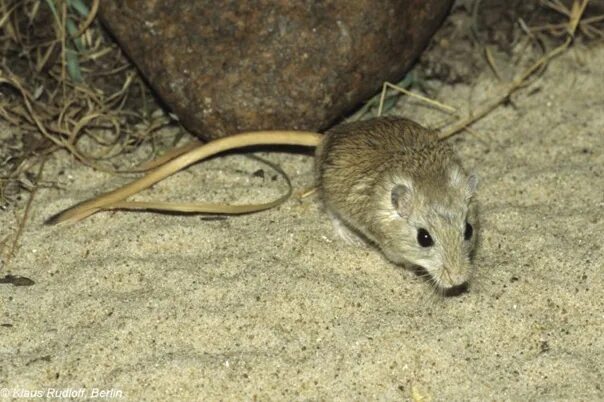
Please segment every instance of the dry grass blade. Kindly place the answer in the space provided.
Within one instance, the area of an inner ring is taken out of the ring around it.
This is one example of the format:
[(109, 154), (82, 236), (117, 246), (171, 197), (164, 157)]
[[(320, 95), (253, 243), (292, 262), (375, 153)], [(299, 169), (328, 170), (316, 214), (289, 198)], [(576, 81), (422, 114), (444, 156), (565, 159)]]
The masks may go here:
[[(588, 17), (581, 19), (578, 24), (578, 29), (580, 30), (591, 38), (590, 34), (591, 32), (602, 34), (601, 30), (594, 27), (593, 28), (593, 24), (604, 21), (604, 15), (597, 15), (599, 16)], [(547, 24), (540, 26), (533, 27), (528, 29), (531, 33), (543, 32), (546, 31), (552, 32), (555, 34), (558, 32), (565, 34), (567, 33), (567, 29), (568, 23), (559, 23), (557, 24)]]
[(404, 88), (395, 84), (388, 82), (384, 82), (381, 92), (377, 116), (381, 116), (382, 115), (385, 98), (387, 90), (390, 88), (407, 95), (418, 99), (422, 101), (427, 104), (431, 105), (452, 114), (456, 114), (456, 109), (452, 107), (431, 99), (407, 90)]
[(269, 166), (283, 177), (286, 183), (288, 188), (287, 192), (280, 197), (273, 201), (264, 203), (240, 205), (231, 205), (211, 203), (203, 203), (199, 202), (195, 203), (169, 202), (131, 202), (123, 201), (114, 203), (106, 206), (102, 209), (109, 210), (119, 209), (126, 210), (150, 210), (166, 212), (191, 213), (203, 213), (236, 215), (257, 212), (273, 208), (288, 200), (294, 190), (288, 176), (278, 165), (257, 156), (249, 156)]
[(500, 81), (502, 80), (502, 76), (493, 57), (492, 52), (491, 52), (489, 47), (485, 46), (484, 48), (485, 56), (487, 60), (488, 64), (498, 80)]
[(23, 232), (25, 225), (27, 221), (33, 200), (38, 188), (38, 185), (42, 179), (43, 172), (44, 168), (48, 155), (42, 157), (35, 181), (34, 187), (31, 189), (30, 193), (22, 218), (19, 223), (18, 228), (7, 256), (6, 261), (7, 266), (10, 260), (15, 254), (18, 244), (20, 238)]
[(567, 29), (568, 34), (573, 37), (576, 31), (579, 22), (584, 12), (589, 0), (577, 0), (573, 2), (570, 14), (570, 18), (569, 23)]
[[(81, 0), (28, 0), (12, 1), (0, 0), (0, 32), (5, 40), (3, 48), (5, 52), (4, 62), (0, 62), (0, 92), (3, 96), (0, 113), (10, 123), (27, 131), (35, 131), (62, 149), (66, 149), (84, 164), (103, 171), (116, 172), (122, 170), (98, 161), (124, 151), (134, 144), (153, 141), (158, 129), (169, 123), (168, 117), (150, 119), (141, 110), (139, 99), (153, 99), (145, 85), (131, 85), (141, 82), (134, 67), (126, 60), (119, 49), (101, 30), (95, 18), (101, 0), (90, 1), (90, 11)], [(75, 145), (84, 138), (90, 139), (99, 150), (94, 152), (97, 156), (89, 155)]]
[[(483, 117), (507, 99), (516, 91), (523, 86), (529, 78), (547, 64), (551, 60), (565, 51), (572, 42), (575, 32), (587, 5), (588, 0), (575, 0), (571, 9), (568, 13), (569, 19), (567, 26), (568, 35), (563, 44), (555, 48), (543, 56), (526, 69), (510, 82), (503, 86), (497, 95), (486, 101), (477, 109), (473, 111), (469, 116), (454, 123), (441, 132), (440, 137), (441, 140), (452, 136)], [(567, 14), (565, 10), (559, 2), (550, 2), (552, 6)]]
[(16, 8), (18, 4), (14, 4), (11, 8), (7, 10), (5, 5), (3, 1), (2, 4), (2, 8), (4, 13), (0, 18), (0, 28), (3, 28)]
[[(120, 188), (109, 192), (85, 202), (79, 204), (50, 218), (46, 223), (53, 224), (80, 220), (103, 209), (110, 209), (128, 197), (141, 191), (196, 162), (225, 151), (249, 146), (264, 145), (273, 145), (280, 144), (285, 145), (316, 146), (322, 137), (319, 133), (297, 131), (295, 132), (281, 131), (273, 132), (269, 131), (261, 132), (244, 133), (216, 140), (198, 147), (168, 162), (139, 179)], [(218, 206), (210, 211), (204, 211), (202, 205), (192, 212), (200, 212), (225, 213), (231, 214), (238, 213), (248, 213), (270, 208), (287, 199), (291, 193), (291, 187), (289, 193), (275, 202), (264, 204), (258, 204), (235, 206)], [(176, 209), (163, 205), (167, 209), (160, 208), (160, 204), (156, 203), (154, 209), (173, 211)], [(121, 209), (130, 206), (137, 209), (140, 204), (121, 204)], [(187, 212), (192, 211), (192, 205), (183, 205)]]
[(14, 78), (4, 77), (0, 74), (0, 84), (7, 84), (13, 87), (19, 92), (21, 96), (29, 117), (30, 117), (36, 126), (44, 136), (53, 142), (58, 145), (63, 145), (62, 141), (53, 136), (49, 134), (47, 130), (42, 118), (37, 114), (31, 103), (35, 103), (32, 98), (31, 94), (27, 91), (26, 91), (18, 80)]
[(94, 0), (91, 9), (86, 18), (86, 19), (81, 25), (78, 31), (74, 36), (77, 37), (81, 36), (90, 26), (96, 17), (98, 11), (99, 3), (100, 5), (100, 0)]
[(158, 167), (178, 157), (183, 154), (191, 151), (200, 146), (202, 142), (195, 141), (188, 144), (178, 147), (172, 149), (162, 155), (162, 156), (150, 161), (144, 163), (132, 170), (142, 172), (150, 170)]

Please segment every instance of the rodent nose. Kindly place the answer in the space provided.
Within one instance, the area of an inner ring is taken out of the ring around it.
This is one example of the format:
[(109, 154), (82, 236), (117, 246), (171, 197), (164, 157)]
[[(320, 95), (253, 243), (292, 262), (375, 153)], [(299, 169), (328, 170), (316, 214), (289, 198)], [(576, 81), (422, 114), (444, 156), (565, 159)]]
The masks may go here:
[(445, 289), (443, 293), (445, 297), (453, 297), (458, 296), (469, 291), (469, 286), (468, 282), (464, 282), (464, 283), (450, 287), (446, 289)]

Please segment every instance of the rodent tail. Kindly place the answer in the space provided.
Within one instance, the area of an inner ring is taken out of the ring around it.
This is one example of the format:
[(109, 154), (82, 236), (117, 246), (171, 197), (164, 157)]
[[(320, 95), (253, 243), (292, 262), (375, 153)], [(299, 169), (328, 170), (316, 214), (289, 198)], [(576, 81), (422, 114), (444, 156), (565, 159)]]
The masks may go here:
[(232, 205), (201, 203), (127, 202), (123, 201), (128, 197), (145, 189), (184, 168), (194, 163), (212, 156), (229, 150), (261, 145), (292, 145), (314, 147), (318, 145), (322, 137), (320, 133), (301, 131), (258, 131), (243, 133), (218, 139), (191, 149), (151, 171), (144, 176), (124, 186), (73, 206), (49, 218), (45, 223), (50, 225), (81, 220), (101, 210), (112, 209), (147, 209), (168, 211), (208, 213), (241, 214), (259, 211), (270, 208), (279, 204), (287, 199), (291, 192), (275, 201), (263, 204)]

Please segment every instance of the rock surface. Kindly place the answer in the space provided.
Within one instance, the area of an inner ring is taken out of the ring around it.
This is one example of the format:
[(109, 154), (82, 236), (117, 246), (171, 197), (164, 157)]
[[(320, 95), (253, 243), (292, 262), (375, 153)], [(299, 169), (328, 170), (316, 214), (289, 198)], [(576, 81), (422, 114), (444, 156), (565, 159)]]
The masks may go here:
[(386, 0), (377, 5), (373, 0), (287, 1), (266, 0), (240, 1), (130, 1), (101, 1), (101, 18), (162, 99), (176, 114), (186, 128), (208, 140), (243, 131), (262, 129), (302, 129), (315, 131), (325, 128), (378, 90), (384, 80), (399, 80), (421, 51), (450, 8), (451, 0)]

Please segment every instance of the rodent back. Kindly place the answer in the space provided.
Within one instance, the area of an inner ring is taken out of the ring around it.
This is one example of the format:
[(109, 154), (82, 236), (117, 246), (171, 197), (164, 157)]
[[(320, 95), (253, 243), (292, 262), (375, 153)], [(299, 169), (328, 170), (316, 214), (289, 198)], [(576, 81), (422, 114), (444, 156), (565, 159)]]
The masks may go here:
[(383, 117), (339, 125), (328, 131), (316, 150), (315, 167), (316, 182), (325, 205), (346, 221), (358, 221), (358, 215), (365, 214), (374, 207), (371, 200), (377, 185), (386, 176), (403, 171), (409, 173), (416, 168), (415, 153), (421, 148), (437, 142), (437, 134), (408, 119), (389, 117)]

